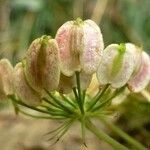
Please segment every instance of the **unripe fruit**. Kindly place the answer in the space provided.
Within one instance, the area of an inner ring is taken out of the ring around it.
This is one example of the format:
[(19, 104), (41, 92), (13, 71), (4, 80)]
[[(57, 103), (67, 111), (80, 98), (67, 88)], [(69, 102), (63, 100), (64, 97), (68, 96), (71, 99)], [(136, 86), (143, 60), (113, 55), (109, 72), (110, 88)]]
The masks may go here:
[(142, 49), (138, 47), (131, 43), (127, 43), (125, 44), (127, 49), (130, 51), (133, 56), (134, 62), (134, 69), (132, 75), (137, 74), (135, 73), (139, 70), (141, 63), (142, 59), (141, 54), (142, 56)]
[(92, 74), (96, 71), (100, 61), (103, 48), (104, 47), (102, 35), (100, 30), (98, 26), (92, 20), (88, 20), (82, 21), (82, 20), (78, 18), (77, 20), (73, 21), (69, 21), (63, 24), (58, 30), (55, 39), (57, 40), (60, 51), (60, 62), (61, 60), (60, 68), (63, 74), (67, 76), (71, 76), (76, 72), (74, 71), (79, 71), (83, 70), (86, 74)]
[(0, 61), (0, 100), (6, 99), (6, 96), (14, 94), (13, 93), (13, 82), (12, 84), (13, 79), (12, 76), (13, 72), (13, 68), (9, 61), (7, 59), (3, 59), (1, 60)]
[(119, 44), (121, 45), (116, 44), (112, 44), (105, 48), (102, 58), (102, 59), (98, 68), (97, 73), (97, 77), (100, 83), (100, 85), (111, 84), (111, 86), (115, 88), (119, 88), (125, 85), (129, 79), (132, 73), (133, 73), (134, 67), (134, 58), (131, 52), (125, 44)]
[(14, 85), (15, 91), (19, 99), (25, 103), (32, 106), (36, 106), (40, 104), (41, 102), (40, 95), (30, 87), (25, 77), (24, 70), (22, 64), (23, 63), (19, 63), (15, 66), (14, 71)]
[(138, 92), (144, 89), (148, 84), (150, 80), (150, 58), (148, 54), (146, 52), (142, 51), (141, 58), (141, 64), (137, 72), (131, 76), (130, 81), (129, 79), (128, 85), (129, 89), (133, 92)]
[(33, 89), (41, 93), (42, 89), (45, 89), (49, 91), (53, 91), (53, 90), (57, 89), (59, 82), (60, 73), (59, 64), (60, 63), (59, 59), (59, 53), (58, 46), (56, 40), (52, 39), (48, 36), (42, 36), (42, 37), (37, 39), (33, 41), (29, 48), (27, 52), (26, 58), (25, 69), (25, 74), (28, 82)]

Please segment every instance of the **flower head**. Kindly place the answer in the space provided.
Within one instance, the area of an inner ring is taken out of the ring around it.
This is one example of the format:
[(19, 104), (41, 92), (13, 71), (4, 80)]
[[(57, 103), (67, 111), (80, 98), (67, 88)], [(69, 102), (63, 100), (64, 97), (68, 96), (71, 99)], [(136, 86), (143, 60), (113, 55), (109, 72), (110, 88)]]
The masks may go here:
[(13, 94), (13, 85), (12, 81), (13, 81), (12, 75), (13, 71), (13, 68), (10, 62), (6, 59), (1, 59), (0, 62), (0, 100), (3, 99), (7, 98), (5, 97), (12, 94)]

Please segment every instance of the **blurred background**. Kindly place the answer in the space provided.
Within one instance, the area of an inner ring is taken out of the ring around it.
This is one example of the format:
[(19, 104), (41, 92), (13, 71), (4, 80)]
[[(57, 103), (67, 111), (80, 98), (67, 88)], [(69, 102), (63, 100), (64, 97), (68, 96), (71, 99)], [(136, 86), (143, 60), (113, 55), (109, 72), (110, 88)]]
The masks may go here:
[(75, 19), (79, 17), (86, 19), (92, 18), (100, 27), (102, 31), (104, 39), (105, 46), (112, 43), (131, 42), (143, 47), (147, 52), (150, 52), (150, 2), (149, 0), (0, 0), (0, 57), (8, 57), (12, 61), (17, 61), (21, 59), (24, 55), (31, 41), (40, 36), (44, 34), (48, 34), (54, 37), (58, 28), (66, 21)]
[[(0, 58), (7, 57), (14, 65), (25, 56), (25, 53), (32, 41), (36, 38), (44, 34), (50, 35), (54, 37), (59, 27), (68, 20), (72, 20), (80, 17), (83, 19), (92, 19), (100, 26), (106, 46), (112, 43), (132, 42), (141, 47), (150, 54), (150, 0), (0, 0)], [(42, 129), (44, 130), (49, 129), (49, 126), (54, 124), (47, 121), (40, 121), (30, 120), (27, 118), (19, 118), (9, 111), (13, 108), (8, 109), (8, 105), (4, 101), (0, 105), (1, 112), (0, 117), (0, 150), (38, 150), (47, 149), (44, 144), (45, 140), (41, 139), (42, 135), (41, 127), (43, 126), (47, 129)], [(139, 141), (150, 148), (150, 125), (150, 102), (146, 99), (149, 99), (149, 88), (147, 88), (147, 92), (143, 94), (130, 95), (127, 97), (125, 102), (114, 108), (119, 114), (116, 120), (116, 123), (127, 132)], [(66, 146), (56, 146), (48, 149), (69, 150), (73, 150), (72, 145), (78, 145), (75, 150), (85, 149), (84, 148), (79, 139), (80, 139), (78, 134), (70, 137), (70, 143), (67, 142), (59, 143)], [(106, 144), (96, 141), (94, 137), (89, 136), (89, 149), (92, 150), (107, 149), (112, 149)], [(121, 142), (127, 144), (113, 133), (109, 130), (108, 133)], [(40, 145), (39, 141), (43, 141)]]

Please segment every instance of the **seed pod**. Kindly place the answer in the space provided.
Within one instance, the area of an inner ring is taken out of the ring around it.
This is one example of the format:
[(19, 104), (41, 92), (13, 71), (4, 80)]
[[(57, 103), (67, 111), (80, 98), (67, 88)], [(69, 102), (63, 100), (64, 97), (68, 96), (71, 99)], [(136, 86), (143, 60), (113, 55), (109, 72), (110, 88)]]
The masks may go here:
[(1, 60), (0, 61), (0, 99), (5, 99), (7, 95), (12, 95), (13, 93), (13, 85), (12, 81), (13, 81), (12, 75), (13, 71), (13, 68), (9, 61), (7, 59), (3, 59)]
[(80, 57), (81, 67), (86, 74), (92, 74), (96, 72), (100, 62), (100, 60), (102, 56), (102, 52), (104, 48), (103, 38), (99, 27), (96, 24), (96, 23), (91, 20), (87, 20), (85, 21), (84, 22), (84, 28), (83, 26), (84, 32), (84, 46), (83, 50), (80, 55)]
[(48, 36), (42, 36), (42, 37), (37, 39), (33, 41), (27, 52), (26, 58), (25, 73), (27, 80), (31, 87), (38, 92), (40, 92), (43, 90), (41, 89), (46, 89), (49, 91), (51, 91), (57, 89), (59, 82), (60, 73), (59, 64), (60, 61), (59, 60), (58, 46), (56, 40), (52, 39)]
[(134, 92), (138, 92), (144, 89), (148, 84), (150, 80), (150, 59), (149, 55), (145, 52), (143, 51), (141, 55), (141, 63), (140, 67), (136, 73), (136, 74), (133, 75), (130, 79), (128, 83), (128, 88), (129, 86), (130, 91)]
[(132, 73), (133, 73), (134, 65), (134, 61), (133, 56), (131, 52), (126, 46), (127, 45), (122, 44), (118, 45), (119, 44), (112, 44), (105, 48), (102, 58), (102, 59), (98, 68), (97, 73), (97, 77), (101, 85), (110, 84), (111, 84), (111, 86), (115, 88), (119, 88), (125, 85), (129, 79)]
[(85, 20), (84, 22), (80, 19), (79, 18), (75, 21), (69, 21), (62, 25), (58, 30), (56, 36), (56, 40), (57, 40), (60, 51), (60, 59), (61, 61), (60, 68), (63, 74), (67, 76), (71, 76), (76, 72), (74, 71), (79, 71), (83, 70), (86, 74), (92, 74), (96, 71), (100, 61), (102, 51), (104, 46), (101, 32), (98, 26), (91, 20)]
[(14, 85), (15, 91), (19, 99), (25, 103), (32, 106), (36, 106), (40, 104), (41, 103), (40, 96), (39, 94), (30, 87), (25, 77), (24, 70), (22, 64), (23, 63), (19, 63), (15, 66), (14, 73)]
[(132, 75), (136, 74), (139, 69), (141, 65), (142, 57), (141, 58), (142, 50), (142, 49), (138, 47), (131, 43), (126, 43), (125, 46), (126, 44), (126, 48), (130, 51), (133, 56), (134, 62), (134, 69)]

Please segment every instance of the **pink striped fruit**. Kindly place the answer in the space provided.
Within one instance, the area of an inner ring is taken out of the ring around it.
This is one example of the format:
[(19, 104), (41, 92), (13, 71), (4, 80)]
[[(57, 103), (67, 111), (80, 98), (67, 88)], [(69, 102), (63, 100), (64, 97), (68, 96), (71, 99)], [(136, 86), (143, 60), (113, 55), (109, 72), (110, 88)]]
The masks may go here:
[(96, 23), (91, 20), (87, 20), (83, 21), (82, 20), (78, 18), (77, 20), (73, 21), (69, 21), (63, 24), (58, 30), (55, 39), (57, 40), (60, 51), (60, 62), (61, 60), (60, 68), (63, 74), (67, 76), (71, 76), (76, 72), (74, 71), (79, 71), (83, 70), (86, 74), (93, 74), (97, 69), (100, 61), (103, 48), (104, 47), (102, 35), (100, 30)]
[(28, 83), (25, 77), (24, 70), (22, 64), (23, 63), (19, 63), (15, 66), (14, 73), (14, 85), (15, 91), (19, 99), (25, 103), (32, 106), (36, 106), (40, 104), (40, 102), (41, 102), (39, 93), (38, 93), (31, 88)]
[(128, 85), (129, 89), (133, 92), (139, 92), (145, 88), (149, 82), (150, 80), (150, 58), (148, 54), (146, 52), (142, 51), (141, 57), (141, 61), (140, 66), (137, 72), (132, 75), (128, 83)]
[(0, 100), (6, 99), (6, 96), (14, 94), (13, 93), (13, 81), (12, 83), (13, 79), (12, 76), (13, 72), (13, 68), (10, 62), (6, 59), (1, 59), (0, 62)]
[(121, 45), (116, 44), (112, 44), (105, 48), (102, 58), (102, 59), (98, 68), (97, 72), (97, 76), (98, 80), (101, 85), (110, 84), (111, 84), (111, 86), (115, 88), (119, 88), (125, 85), (129, 79), (132, 73), (133, 73), (134, 67), (134, 57), (130, 49), (124, 44), (119, 44)]
[(55, 39), (52, 39), (48, 36), (42, 36), (42, 37), (37, 39), (33, 41), (29, 48), (27, 52), (26, 58), (25, 69), (25, 74), (28, 82), (33, 89), (41, 93), (42, 89), (46, 89), (49, 91), (51, 91), (57, 89), (59, 82), (60, 75), (59, 62), (60, 64), (59, 52), (57, 43)]

